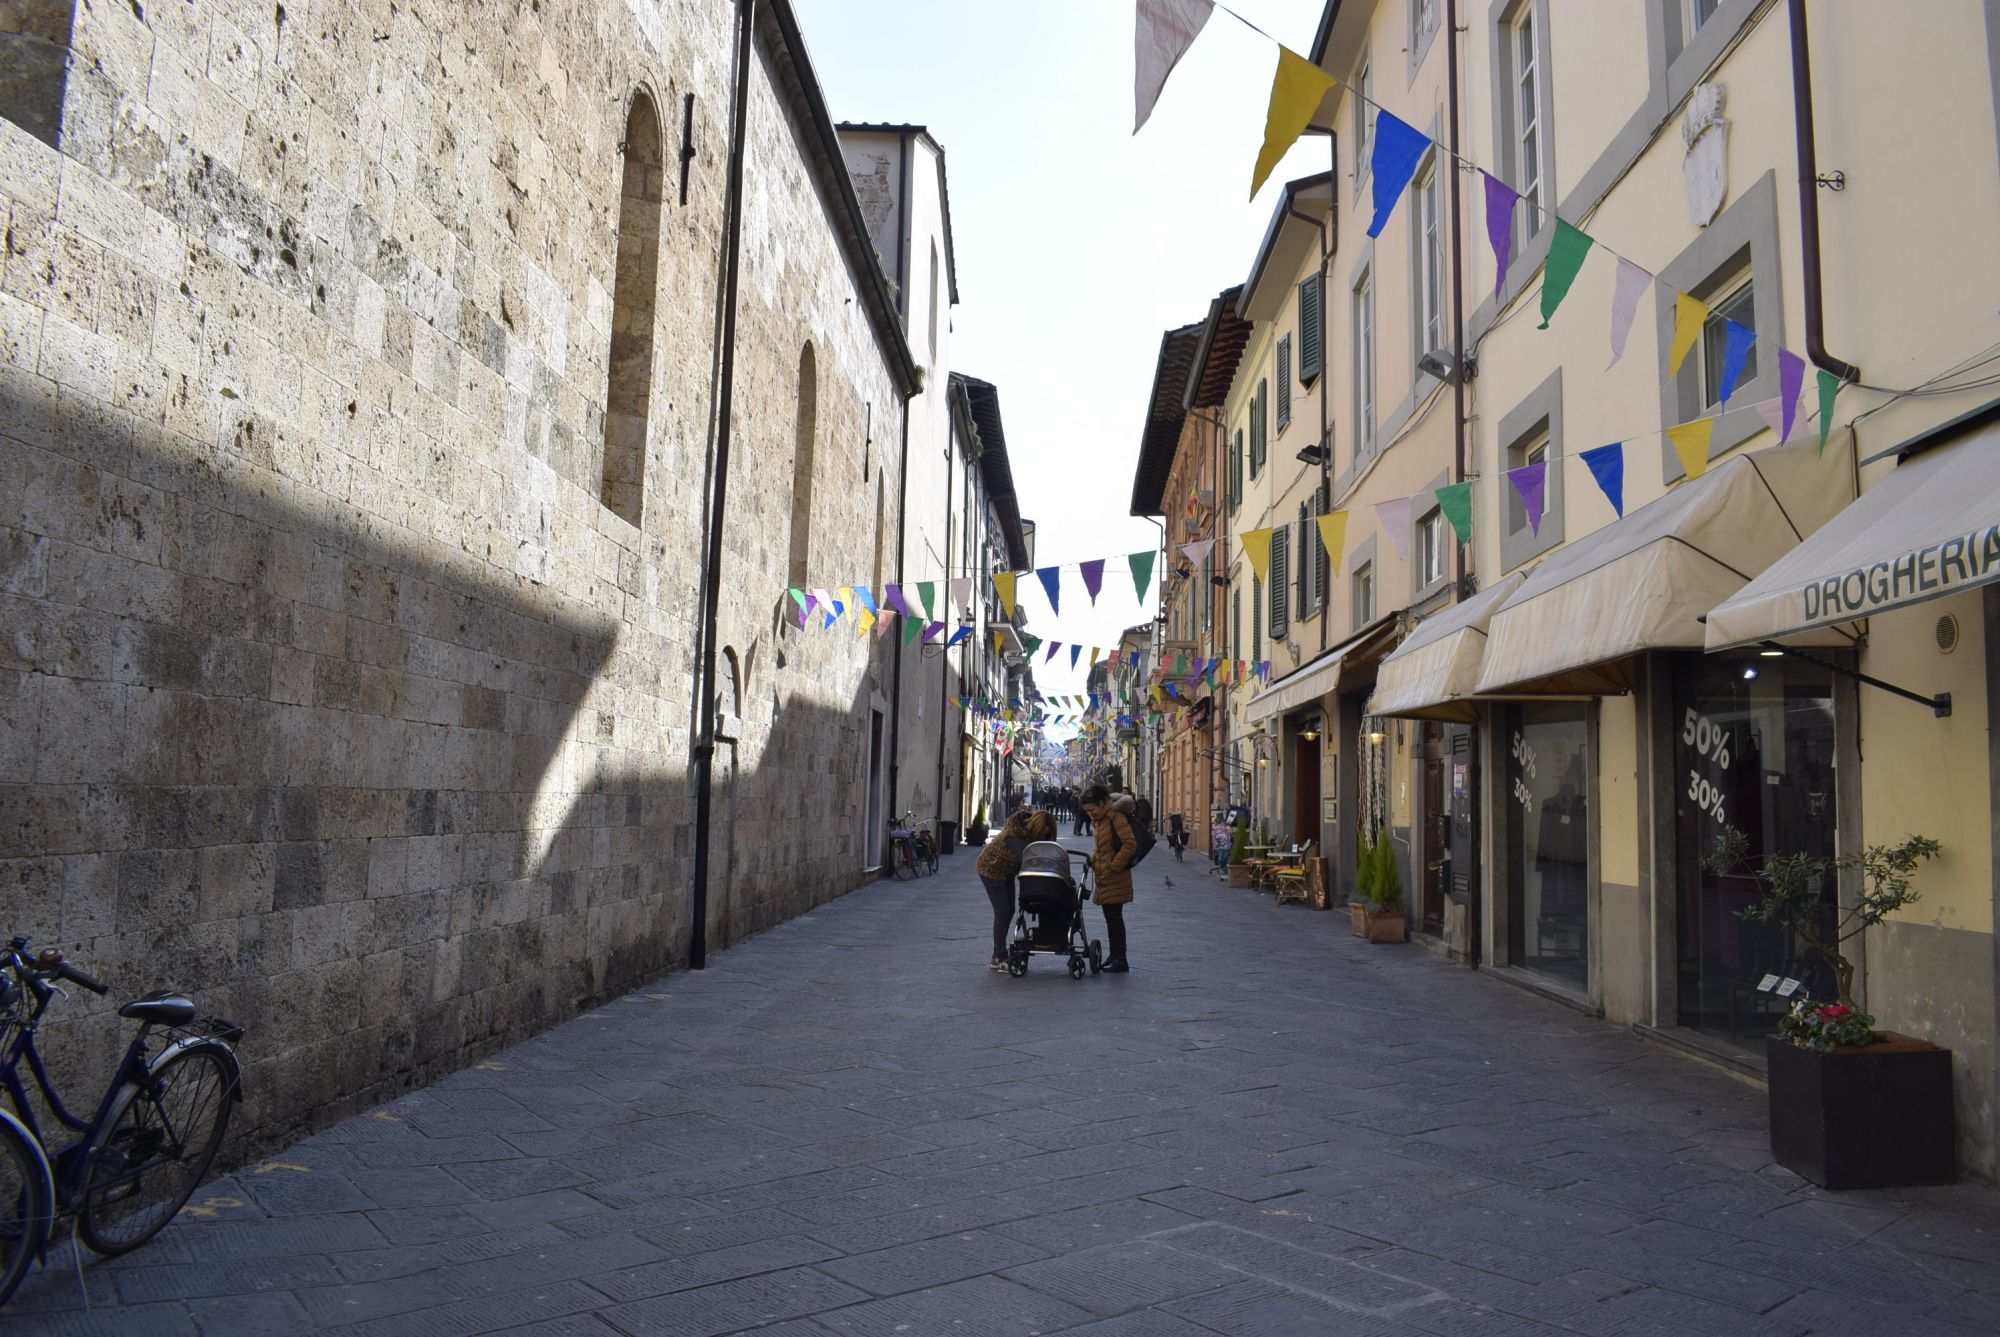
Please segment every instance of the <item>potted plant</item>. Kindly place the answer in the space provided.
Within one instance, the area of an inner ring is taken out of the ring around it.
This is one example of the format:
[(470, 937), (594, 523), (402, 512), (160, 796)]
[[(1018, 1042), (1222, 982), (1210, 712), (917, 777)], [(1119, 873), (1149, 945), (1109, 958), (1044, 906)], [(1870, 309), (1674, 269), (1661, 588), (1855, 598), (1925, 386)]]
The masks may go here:
[(1392, 942), (1401, 943), (1406, 939), (1406, 920), (1403, 910), (1403, 886), (1392, 843), (1385, 829), (1379, 833), (1372, 847), (1373, 874), (1369, 891), (1367, 913), (1367, 937), (1374, 943)]
[(1247, 848), (1249, 837), (1248, 823), (1246, 818), (1232, 825), (1227, 870), (1227, 886), (1234, 888), (1248, 888), (1251, 884)]
[[(1923, 1040), (1873, 1029), (1874, 1018), (1853, 999), (1854, 966), (1843, 946), (1919, 897), (1911, 884), (1920, 864), (1940, 855), (1939, 841), (1914, 834), (1897, 845), (1870, 845), (1860, 852), (1839, 855), (1773, 854), (1750, 866), (1747, 836), (1726, 826), (1702, 864), (1715, 875), (1744, 875), (1757, 882), (1761, 898), (1737, 913), (1748, 922), (1774, 924), (1794, 934), (1804, 956), (1825, 968), (1835, 996), (1830, 1002), (1799, 995), (1766, 1044), (1772, 1152), (1778, 1163), (1825, 1188), (1917, 1186), (1950, 1183), (1956, 1179), (1951, 1052)], [(1829, 880), (1845, 870), (1859, 874), (1862, 888), (1852, 907), (1828, 906), (1822, 893)]]
[(1355, 937), (1368, 937), (1368, 904), (1373, 895), (1376, 873), (1375, 843), (1357, 829), (1357, 854), (1354, 893), (1348, 903), (1351, 931)]
[(983, 846), (988, 838), (987, 806), (983, 802), (978, 805), (972, 820), (968, 825), (965, 833), (968, 845)]

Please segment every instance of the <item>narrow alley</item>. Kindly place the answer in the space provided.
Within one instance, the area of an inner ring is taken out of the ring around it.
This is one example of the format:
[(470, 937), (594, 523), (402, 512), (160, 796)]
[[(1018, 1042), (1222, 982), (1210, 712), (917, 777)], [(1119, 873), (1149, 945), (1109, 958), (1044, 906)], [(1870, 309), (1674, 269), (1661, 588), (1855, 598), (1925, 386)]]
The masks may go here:
[(1057, 958), (1038, 956), (1020, 981), (985, 969), (986, 904), (963, 852), (933, 877), (870, 886), (412, 1094), (198, 1190), (193, 1211), (143, 1251), (86, 1269), (94, 1310), (85, 1314), (64, 1247), (16, 1293), (9, 1316), (45, 1335), (345, 1332), (358, 1337), (591, 1337), (767, 1333), (1403, 1334), (1748, 1333), (1946, 1334), (2000, 1329), (2000, 1194), (1982, 1186), (1828, 1195), (1770, 1163), (1762, 1091), (1615, 1027), (1408, 945), (1374, 946), (1348, 935), (1346, 919), (1225, 887), (1194, 860), (1176, 865), (1164, 844), (1139, 870), (1129, 975), (1070, 980)]

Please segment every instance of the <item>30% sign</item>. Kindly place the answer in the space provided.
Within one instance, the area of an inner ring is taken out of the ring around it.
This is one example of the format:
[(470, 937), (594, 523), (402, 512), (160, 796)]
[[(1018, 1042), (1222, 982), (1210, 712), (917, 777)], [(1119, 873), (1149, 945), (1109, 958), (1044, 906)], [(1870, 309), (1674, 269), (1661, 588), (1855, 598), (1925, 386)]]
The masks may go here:
[[(1685, 712), (1682, 742), (1700, 757), (1709, 759), (1719, 769), (1727, 770), (1732, 763), (1731, 732), (1690, 708)], [(1686, 798), (1718, 823), (1726, 823), (1724, 790), (1690, 766)]]

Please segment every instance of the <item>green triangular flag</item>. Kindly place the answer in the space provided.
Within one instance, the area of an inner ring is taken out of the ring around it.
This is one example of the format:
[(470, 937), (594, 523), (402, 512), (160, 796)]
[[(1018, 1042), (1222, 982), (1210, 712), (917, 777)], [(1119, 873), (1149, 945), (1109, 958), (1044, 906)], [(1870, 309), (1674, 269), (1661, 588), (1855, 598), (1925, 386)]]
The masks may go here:
[(1825, 370), (1819, 370), (1817, 374), (1819, 412), (1819, 449), (1822, 454), (1830, 432), (1832, 410), (1835, 398), (1842, 385), (1841, 380)]
[(1136, 597), (1140, 602), (1144, 601), (1154, 566), (1157, 553), (1150, 550), (1145, 552), (1131, 554), (1128, 559), (1134, 583)]
[(916, 585), (923, 608), (925, 622), (935, 621), (934, 600), (937, 587), (937, 582), (920, 582)]
[(1566, 295), (1594, 240), (1558, 217), (1546, 261), (1541, 296), (1541, 322), (1539, 328), (1547, 329), (1551, 317)]
[(1460, 544), (1470, 544), (1472, 524), (1470, 493), (1470, 482), (1463, 482), (1436, 489), (1436, 497), (1440, 510), (1450, 522)]
[(1024, 659), (1030, 660), (1042, 644), (1042, 638), (1031, 636), (1024, 637), (1025, 649)]
[(906, 648), (921, 632), (925, 623), (922, 620), (912, 617), (904, 617), (902, 643)]

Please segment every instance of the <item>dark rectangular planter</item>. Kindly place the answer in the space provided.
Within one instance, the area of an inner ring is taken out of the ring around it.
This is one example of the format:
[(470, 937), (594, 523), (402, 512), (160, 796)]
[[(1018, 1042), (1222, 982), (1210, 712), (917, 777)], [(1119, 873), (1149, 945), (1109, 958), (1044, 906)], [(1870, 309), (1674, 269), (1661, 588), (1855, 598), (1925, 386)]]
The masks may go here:
[(1951, 1051), (1881, 1032), (1885, 1044), (1821, 1054), (1773, 1037), (1766, 1042), (1772, 1155), (1781, 1165), (1825, 1188), (1834, 1189), (1938, 1185), (1956, 1181)]

